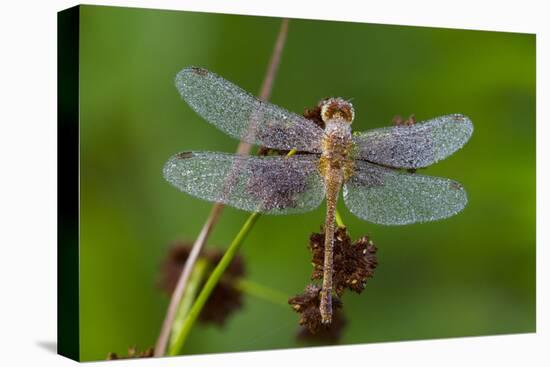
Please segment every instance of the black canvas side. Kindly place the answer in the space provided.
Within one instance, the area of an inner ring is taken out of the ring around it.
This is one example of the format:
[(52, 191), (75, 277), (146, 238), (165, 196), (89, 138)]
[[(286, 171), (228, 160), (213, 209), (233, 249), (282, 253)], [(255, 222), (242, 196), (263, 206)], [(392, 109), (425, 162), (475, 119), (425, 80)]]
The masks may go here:
[(57, 300), (57, 350), (59, 354), (78, 361), (80, 357), (79, 318), (79, 20), (80, 6), (58, 12), (58, 71), (57, 81), (58, 85), (58, 185), (58, 236), (57, 259), (58, 263), (57, 280), (58, 293)]

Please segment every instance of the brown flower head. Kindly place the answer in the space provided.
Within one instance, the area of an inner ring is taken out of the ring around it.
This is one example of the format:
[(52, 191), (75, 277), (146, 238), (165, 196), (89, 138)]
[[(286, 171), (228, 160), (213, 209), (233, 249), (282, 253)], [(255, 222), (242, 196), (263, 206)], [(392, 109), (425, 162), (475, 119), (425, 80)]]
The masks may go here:
[(318, 126), (323, 129), (325, 128), (325, 123), (322, 118), (321, 114), (323, 102), (329, 99), (328, 97), (321, 101), (314, 107), (310, 109), (308, 108), (305, 109), (303, 115), (306, 119), (310, 120), (313, 122)]
[[(322, 288), (314, 284), (309, 284), (305, 289), (303, 293), (289, 299), (288, 302), (296, 312), (301, 314), (299, 322), (300, 325), (308, 329), (311, 334), (316, 334), (331, 327), (330, 324), (323, 324), (321, 321), (321, 316), (319, 308), (320, 304), (320, 300), (319, 293)], [(332, 304), (334, 312), (342, 307), (342, 303), (339, 298), (333, 297)]]
[(394, 116), (392, 120), (392, 123), (396, 126), (411, 126), (415, 124), (416, 123), (416, 119), (413, 113), (407, 119), (403, 119), (403, 117), (399, 115)]
[[(228, 317), (237, 310), (242, 307), (242, 293), (234, 285), (234, 280), (241, 277), (245, 274), (245, 269), (242, 257), (237, 255), (230, 264), (224, 274), (221, 280), (215, 287), (207, 301), (199, 316), (199, 320), (204, 323), (213, 323), (222, 326)], [(167, 256), (162, 265), (161, 278), (159, 282), (159, 287), (163, 289), (167, 294), (171, 294), (174, 290), (180, 275), (191, 249), (191, 243), (183, 242), (176, 242), (170, 249)], [(201, 257), (208, 260), (211, 265), (210, 271), (215, 267), (223, 256), (223, 252), (214, 249), (204, 251)], [(210, 272), (204, 275), (203, 283), (208, 277)]]
[[(365, 288), (367, 280), (373, 277), (377, 262), (376, 253), (377, 249), (372, 241), (368, 236), (364, 236), (352, 243), (349, 235), (345, 227), (338, 227), (335, 232), (334, 239), (333, 281), (333, 288), (337, 295), (341, 296), (345, 288), (360, 293)], [(310, 239), (309, 246), (313, 256), (312, 262), (313, 268), (312, 280), (318, 279), (322, 279), (323, 275), (324, 253), (324, 244), (325, 234), (321, 227), (322, 232), (311, 234)]]
[(140, 352), (139, 352), (135, 346), (133, 346), (128, 348), (128, 352), (127, 356), (120, 356), (113, 352), (109, 352), (107, 356), (107, 360), (129, 359), (132, 358), (146, 358), (153, 357), (154, 355), (154, 348), (152, 347), (146, 349)]
[(299, 326), (299, 329), (296, 335), (297, 340), (314, 344), (335, 344), (340, 340), (342, 332), (347, 322), (345, 317), (341, 309), (337, 309), (333, 312), (331, 324), (325, 324), (314, 333), (311, 332), (307, 326)]

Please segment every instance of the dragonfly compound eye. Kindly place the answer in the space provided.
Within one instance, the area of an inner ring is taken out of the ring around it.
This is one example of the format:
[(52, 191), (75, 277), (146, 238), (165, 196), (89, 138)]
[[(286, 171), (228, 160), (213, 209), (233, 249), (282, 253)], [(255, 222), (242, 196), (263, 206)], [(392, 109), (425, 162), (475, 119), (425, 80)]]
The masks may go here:
[(330, 98), (325, 100), (320, 103), (321, 107), (321, 116), (324, 122), (333, 119), (341, 119), (346, 121), (351, 124), (354, 118), (354, 111), (353, 107), (351, 103), (341, 98)]

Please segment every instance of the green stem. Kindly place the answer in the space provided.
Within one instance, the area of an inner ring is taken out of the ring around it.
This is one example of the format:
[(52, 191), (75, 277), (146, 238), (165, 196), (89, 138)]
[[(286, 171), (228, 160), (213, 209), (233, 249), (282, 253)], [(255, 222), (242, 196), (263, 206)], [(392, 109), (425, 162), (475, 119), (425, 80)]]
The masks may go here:
[(288, 297), (283, 293), (277, 290), (267, 287), (256, 282), (241, 278), (236, 284), (236, 288), (241, 291), (248, 294), (256, 297), (287, 308), (288, 306)]
[(341, 215), (337, 209), (335, 211), (335, 216), (336, 222), (339, 228), (340, 227), (346, 227), (342, 219)]
[[(181, 300), (176, 317), (172, 326), (171, 335), (177, 335), (182, 328), (187, 315), (192, 305), (201, 284), (211, 264), (205, 259), (199, 258), (196, 263), (190, 276), (189, 281), (184, 294)], [(174, 338), (172, 341), (170, 348), (172, 348)]]
[(226, 251), (224, 255), (212, 272), (206, 282), (186, 317), (182, 327), (177, 334), (173, 335), (174, 340), (167, 354), (173, 356), (178, 355), (188, 336), (193, 326), (210, 295), (226, 269), (229, 265), (236, 254), (246, 236), (260, 215), (260, 213), (256, 212), (249, 216), (243, 226)]

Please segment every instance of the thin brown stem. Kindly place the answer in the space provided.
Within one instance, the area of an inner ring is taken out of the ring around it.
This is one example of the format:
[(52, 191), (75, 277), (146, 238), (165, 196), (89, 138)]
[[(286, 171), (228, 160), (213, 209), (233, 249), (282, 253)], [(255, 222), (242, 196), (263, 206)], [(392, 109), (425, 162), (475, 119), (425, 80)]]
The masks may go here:
[(217, 221), (224, 207), (222, 204), (217, 203), (213, 205), (210, 213), (197, 238), (194, 243), (189, 255), (185, 263), (171, 298), (170, 302), (155, 348), (155, 357), (164, 356), (169, 339), (173, 323), (176, 317), (179, 304), (183, 295), (191, 273), (202, 248), (208, 237), (214, 225)]
[[(270, 97), (274, 81), (276, 76), (287, 37), (289, 20), (286, 18), (282, 20), (280, 27), (279, 32), (264, 79), (259, 94), (259, 98), (262, 100), (267, 101)], [(249, 143), (241, 142), (237, 149), (237, 154), (246, 155), (249, 153), (252, 145)]]
[(265, 101), (267, 101), (270, 97), (273, 85), (280, 63), (280, 61), (287, 37), (289, 19), (283, 19), (280, 26), (279, 32), (266, 73), (259, 95), (259, 98)]
[[(166, 349), (170, 336), (172, 325), (175, 319), (180, 301), (185, 291), (191, 272), (202, 249), (222, 212), (224, 205), (219, 203), (215, 203), (193, 246), (184, 266), (175, 289), (172, 295), (170, 302), (155, 348), (155, 357), (165, 356)], [(283, 19), (279, 31), (278, 35), (260, 91), (259, 98), (265, 101), (269, 99), (284, 47), (288, 31), (289, 19)], [(246, 155), (250, 152), (251, 144), (243, 142), (240, 142), (237, 148), (237, 154)]]

